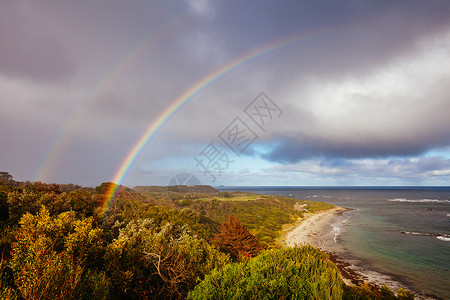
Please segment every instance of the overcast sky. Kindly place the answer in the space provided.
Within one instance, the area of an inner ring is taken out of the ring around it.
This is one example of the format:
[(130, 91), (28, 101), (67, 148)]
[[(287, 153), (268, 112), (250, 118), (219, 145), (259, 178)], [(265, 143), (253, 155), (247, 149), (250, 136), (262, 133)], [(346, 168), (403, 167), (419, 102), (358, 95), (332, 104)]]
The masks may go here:
[(218, 70), (246, 56), (251, 59), (231, 69), (203, 88), (168, 120), (141, 152), (122, 182), (126, 185), (167, 185), (173, 176), (185, 172), (195, 174), (203, 185), (450, 185), (450, 1), (412, 1), (232, 1), (228, 0), (130, 1), (43, 1), (19, 0), (0, 2), (0, 171), (9, 171), (16, 180), (36, 180), (92, 186), (112, 180), (127, 155), (146, 130), (179, 96)]

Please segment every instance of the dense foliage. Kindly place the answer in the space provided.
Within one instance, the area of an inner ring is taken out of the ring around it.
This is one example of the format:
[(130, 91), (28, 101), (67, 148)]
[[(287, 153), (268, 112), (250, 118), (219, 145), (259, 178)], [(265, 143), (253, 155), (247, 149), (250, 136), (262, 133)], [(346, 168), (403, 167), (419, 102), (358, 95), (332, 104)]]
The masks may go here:
[(245, 262), (230, 264), (221, 269), (217, 269), (212, 272), (189, 294), (189, 299), (341, 299), (343, 295), (343, 282), (336, 267), (328, 260), (325, 254), (309, 246), (269, 250), (262, 253), (257, 257)]
[(191, 235), (187, 226), (177, 226), (167, 223), (159, 229), (152, 219), (145, 219), (130, 222), (120, 233), (119, 237), (109, 245), (107, 255), (107, 265), (114, 285), (121, 288), (115, 293), (127, 296), (127, 290), (134, 290), (137, 296), (144, 298), (151, 296), (159, 299), (164, 298), (175, 298), (184, 297), (188, 291), (196, 285), (198, 279), (203, 277), (216, 267), (223, 267), (229, 260), (227, 255), (222, 253), (202, 239), (198, 239)]
[(42, 207), (37, 215), (25, 214), (20, 221), (20, 229), (17, 234), (12, 249), (12, 257), (10, 265), (14, 273), (15, 283), (21, 296), (27, 299), (70, 299), (76, 295), (82, 282), (83, 271), (88, 266), (96, 263), (101, 257), (101, 248), (100, 237), (101, 229), (92, 227), (92, 219), (76, 219), (74, 211), (64, 212), (52, 218), (46, 208)]
[[(66, 185), (15, 182), (8, 173), (2, 172), (0, 183), (0, 299), (182, 299), (189, 297), (193, 299), (248, 298), (258, 299), (283, 298), (312, 299), (411, 299), (411, 293), (401, 290), (396, 296), (388, 288), (376, 289), (360, 286), (349, 287), (344, 285), (335, 266), (330, 262), (325, 254), (311, 247), (262, 250), (275, 247), (283, 224), (292, 223), (311, 213), (331, 207), (327, 204), (281, 197), (236, 193), (204, 194), (182, 194), (157, 197), (140, 193), (122, 186), (112, 186), (118, 190), (105, 216), (104, 209), (112, 183), (105, 183), (95, 188), (85, 188), (71, 184)], [(301, 210), (295, 209), (296, 202), (303, 205)]]

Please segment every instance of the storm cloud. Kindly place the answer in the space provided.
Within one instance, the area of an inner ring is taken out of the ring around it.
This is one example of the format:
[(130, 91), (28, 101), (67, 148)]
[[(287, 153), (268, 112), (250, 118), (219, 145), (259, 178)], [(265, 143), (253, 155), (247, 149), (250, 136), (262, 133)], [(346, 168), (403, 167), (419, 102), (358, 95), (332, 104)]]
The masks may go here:
[[(224, 184), (238, 183), (257, 184), (254, 178), (262, 178), (274, 184), (306, 182), (309, 175), (313, 184), (357, 184), (358, 175), (367, 179), (364, 184), (380, 183), (377, 178), (396, 178), (399, 184), (417, 184), (432, 177), (439, 183), (449, 179), (450, 111), (450, 5), (448, 1), (269, 1), (139, 1), (120, 2), (38, 1), (4, 1), (0, 6), (0, 142), (1, 146), (0, 171), (10, 171), (18, 180), (38, 180), (95, 185), (111, 179), (126, 155), (152, 122), (181, 95), (194, 86), (198, 86), (198, 93), (174, 114), (156, 134), (138, 158), (125, 181), (127, 185), (165, 184), (175, 172), (197, 172), (193, 158), (212, 140), (228, 151), (217, 135), (237, 116), (252, 126), (251, 120), (245, 119), (244, 108), (263, 90), (283, 109), (283, 115), (268, 126), (266, 132), (254, 127), (258, 139), (240, 157), (233, 157), (235, 163), (221, 179)], [(238, 59), (271, 45), (280, 45), (286, 44), (244, 61), (216, 78), (207, 77)], [(200, 170), (199, 179), (208, 183)]]

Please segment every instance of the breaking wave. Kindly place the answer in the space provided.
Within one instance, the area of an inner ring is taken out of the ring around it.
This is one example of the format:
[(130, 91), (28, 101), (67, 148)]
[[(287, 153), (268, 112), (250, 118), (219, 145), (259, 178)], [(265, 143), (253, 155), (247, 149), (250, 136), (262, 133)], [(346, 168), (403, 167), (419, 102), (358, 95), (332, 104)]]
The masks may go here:
[(388, 199), (388, 201), (393, 202), (398, 202), (417, 203), (450, 203), (450, 200), (446, 199), (442, 200), (436, 199), (421, 199), (415, 200), (411, 199), (399, 198), (395, 198), (393, 199)]

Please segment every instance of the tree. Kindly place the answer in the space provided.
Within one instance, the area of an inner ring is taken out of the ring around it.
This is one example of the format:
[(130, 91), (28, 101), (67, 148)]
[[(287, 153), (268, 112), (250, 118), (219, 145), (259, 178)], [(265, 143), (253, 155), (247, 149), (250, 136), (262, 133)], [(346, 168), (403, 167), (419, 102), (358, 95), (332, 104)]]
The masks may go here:
[(26, 189), (34, 191), (38, 193), (42, 192), (46, 192), (51, 193), (49, 192), (57, 193), (61, 193), (61, 190), (59, 185), (55, 183), (48, 184), (40, 181), (36, 181), (34, 182), (27, 182), (21, 186), (25, 189)]
[(13, 176), (8, 173), (10, 172), (0, 172), (0, 183), (4, 183), (6, 184), (10, 182), (11, 181), (12, 181)]
[(49, 210), (51, 214), (60, 213), (69, 209), (69, 205), (66, 201), (67, 195), (64, 193), (60, 194), (53, 191), (42, 191), (38, 192), (35, 188), (28, 188), (24, 189), (17, 189), (8, 193), (8, 199), (9, 221), (12, 224), (16, 224), (25, 213), (29, 213), (34, 214), (38, 212), (41, 206), (45, 206)]
[(221, 226), (221, 231), (215, 236), (214, 240), (217, 245), (222, 252), (230, 254), (231, 258), (238, 259), (242, 257), (246, 257), (250, 258), (256, 256), (265, 248), (252, 233), (248, 229), (245, 225), (240, 222), (238, 218), (230, 215), (227, 219)]
[(110, 182), (103, 182), (102, 184), (96, 187), (95, 186), (95, 191), (100, 194), (105, 194), (109, 193), (113, 190), (117, 191), (120, 186), (117, 185), (117, 184)]

